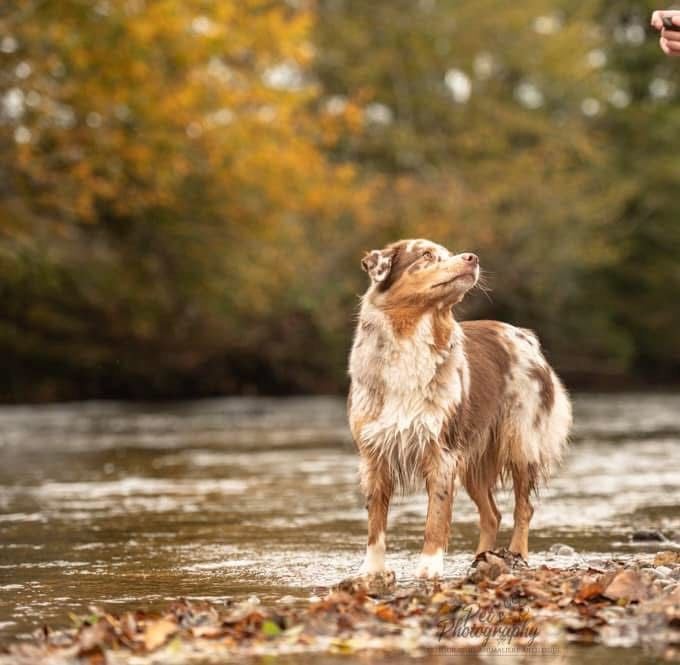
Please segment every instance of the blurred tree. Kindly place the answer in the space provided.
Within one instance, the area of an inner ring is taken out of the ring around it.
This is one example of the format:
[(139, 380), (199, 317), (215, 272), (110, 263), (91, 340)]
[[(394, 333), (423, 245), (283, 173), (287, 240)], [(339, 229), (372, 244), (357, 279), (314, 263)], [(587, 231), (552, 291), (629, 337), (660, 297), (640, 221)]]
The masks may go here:
[[(325, 89), (337, 107), (344, 99), (363, 99), (367, 116), (366, 132), (337, 144), (337, 154), (361, 164), (366, 173), (388, 173), (383, 204), (390, 212), (382, 237), (430, 236), (450, 246), (479, 251), (493, 288), (492, 303), (480, 298), (466, 309), (469, 316), (496, 316), (538, 329), (561, 370), (574, 379), (611, 378), (616, 381), (644, 358), (647, 371), (666, 362), (668, 351), (657, 348), (650, 322), (665, 326), (668, 341), (677, 340), (678, 310), (660, 287), (674, 270), (670, 246), (659, 251), (669, 259), (666, 265), (652, 265), (659, 248), (649, 246), (651, 229), (634, 237), (629, 230), (632, 208), (646, 200), (654, 167), (642, 178), (631, 172), (630, 163), (675, 164), (666, 174), (666, 183), (676, 178), (679, 159), (645, 134), (650, 121), (634, 117), (638, 96), (628, 91), (640, 87), (645, 100), (656, 68), (668, 69), (654, 42), (644, 40), (647, 11), (624, 2), (532, 0), (518, 4), (484, 0), (400, 0), (367, 4), (357, 0), (322, 0), (316, 40), (320, 51), (316, 66)], [(646, 278), (635, 291), (640, 308), (632, 304), (626, 276), (639, 260), (630, 260), (640, 250), (647, 256)], [(656, 241), (678, 236), (659, 221), (663, 228)], [(626, 55), (627, 62), (619, 63), (611, 51)], [(665, 125), (666, 137), (674, 135), (674, 124)], [(676, 114), (672, 106), (665, 102), (663, 113)]]
[(653, 1), (635, 2), (621, 1), (602, 4), (598, 21), (609, 38), (606, 51), (607, 67), (602, 70), (602, 85), (606, 95), (613, 103), (608, 113), (597, 119), (601, 129), (606, 132), (616, 164), (615, 183), (625, 180), (628, 184), (626, 203), (615, 232), (624, 250), (615, 270), (607, 276), (617, 292), (612, 307), (617, 309), (621, 327), (629, 331), (635, 341), (636, 352), (630, 372), (654, 381), (676, 382), (680, 373), (680, 306), (677, 295), (680, 288), (680, 225), (678, 221), (676, 194), (680, 185), (680, 154), (672, 145), (680, 130), (680, 69), (676, 60), (664, 56), (658, 46), (658, 34), (647, 27), (651, 11), (665, 7)]
[(365, 285), (358, 264), (362, 251), (403, 236), (425, 236), (480, 253), (493, 292), (490, 301), (478, 296), (462, 309), (468, 317), (493, 316), (538, 329), (559, 369), (574, 380), (646, 376), (673, 380), (680, 366), (677, 250), (680, 244), (672, 197), (680, 166), (669, 139), (677, 134), (678, 66), (664, 57), (644, 27), (653, 6), (621, 0), (530, 0), (516, 5), (487, 0), (296, 0), (157, 1), (133, 0), (8, 0), (0, 6), (0, 287), (5, 313), (0, 325), (0, 351), (5, 362), (0, 397), (41, 399), (99, 395), (174, 396), (244, 391), (340, 390), (356, 297)]
[(73, 393), (181, 394), (195, 390), (237, 390), (262, 372), (260, 380), (283, 384), (301, 380), (276, 367), (281, 361), (315, 364), (304, 342), (277, 339), (289, 323), (314, 314), (304, 288), (319, 267), (319, 245), (314, 241), (317, 222), (340, 229), (344, 217), (360, 218), (361, 193), (353, 185), (352, 168), (329, 164), (320, 148), (334, 136), (343, 118), (322, 118), (308, 109), (319, 91), (306, 74), (314, 51), (309, 39), (312, 17), (307, 9), (252, 0), (222, 3), (127, 0), (94, 2), (6, 2), (0, 10), (0, 77), (3, 93), (0, 169), (0, 285), (6, 316), (0, 324), (0, 353), (11, 362), (2, 392), (54, 396), (75, 382)]

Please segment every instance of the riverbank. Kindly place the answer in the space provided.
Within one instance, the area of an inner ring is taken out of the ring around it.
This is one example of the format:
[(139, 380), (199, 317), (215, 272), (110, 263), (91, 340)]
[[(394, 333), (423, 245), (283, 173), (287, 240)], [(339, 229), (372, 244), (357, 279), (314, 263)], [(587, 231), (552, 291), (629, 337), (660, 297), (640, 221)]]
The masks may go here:
[(503, 551), (481, 555), (465, 576), (403, 587), (396, 583), (393, 573), (345, 580), (321, 597), (314, 597), (304, 606), (285, 597), (266, 607), (254, 597), (238, 603), (217, 604), (179, 600), (158, 613), (135, 610), (116, 615), (93, 608), (91, 614), (81, 617), (72, 616), (73, 628), (53, 631), (46, 627), (37, 631), (31, 641), (9, 644), (0, 655), (0, 665), (27, 665), (71, 663), (76, 661), (93, 664), (216, 663), (235, 657), (338, 654), (403, 654), (421, 658), (467, 654), (545, 656), (548, 662), (578, 644), (630, 649), (633, 659), (644, 653), (670, 661), (680, 659), (680, 552), (672, 549), (623, 561), (614, 559), (600, 566), (581, 564), (565, 567), (515, 565)]

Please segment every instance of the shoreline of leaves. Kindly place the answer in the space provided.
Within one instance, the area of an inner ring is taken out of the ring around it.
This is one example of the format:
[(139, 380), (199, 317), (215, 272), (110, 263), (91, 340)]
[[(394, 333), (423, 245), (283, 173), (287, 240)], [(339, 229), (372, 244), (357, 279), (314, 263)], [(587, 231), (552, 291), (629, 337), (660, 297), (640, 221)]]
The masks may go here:
[(602, 567), (583, 565), (562, 569), (543, 566), (532, 568), (514, 566), (501, 552), (485, 553), (467, 576), (398, 588), (392, 574), (346, 579), (321, 598), (305, 606), (285, 605), (263, 607), (250, 600), (219, 607), (206, 602), (175, 601), (162, 613), (131, 611), (118, 615), (101, 611), (77, 620), (73, 629), (53, 631), (44, 626), (31, 642), (14, 642), (0, 651), (0, 665), (83, 663), (90, 665), (217, 662), (228, 656), (246, 656), (332, 653), (343, 654), (369, 650), (422, 656), (431, 653), (497, 653), (505, 648), (533, 653), (541, 649), (561, 649), (570, 644), (599, 644), (604, 646), (643, 648), (669, 660), (680, 658), (680, 551), (659, 552), (653, 560), (641, 556), (624, 563), (613, 561)]

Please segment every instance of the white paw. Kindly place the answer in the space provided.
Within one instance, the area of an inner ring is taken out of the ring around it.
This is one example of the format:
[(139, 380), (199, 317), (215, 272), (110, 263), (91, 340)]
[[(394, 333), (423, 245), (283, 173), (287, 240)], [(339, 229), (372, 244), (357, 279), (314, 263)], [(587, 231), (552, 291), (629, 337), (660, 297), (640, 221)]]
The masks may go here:
[(419, 562), (416, 571), (416, 577), (424, 579), (432, 579), (443, 575), (443, 549), (438, 549), (433, 555), (421, 554)]
[(359, 572), (360, 575), (380, 573), (385, 571), (385, 540), (384, 533), (380, 533), (377, 540), (374, 544), (367, 546), (365, 558)]
[(367, 556), (364, 560), (358, 572), (359, 576), (371, 574), (381, 573), (386, 570), (384, 560), (376, 560), (375, 558)]

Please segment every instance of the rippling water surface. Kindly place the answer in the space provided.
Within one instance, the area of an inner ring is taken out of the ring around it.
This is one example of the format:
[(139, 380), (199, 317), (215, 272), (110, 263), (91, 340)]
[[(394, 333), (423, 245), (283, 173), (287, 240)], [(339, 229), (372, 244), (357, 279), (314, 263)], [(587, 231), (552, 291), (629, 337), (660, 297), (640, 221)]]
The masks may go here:
[[(0, 416), (0, 637), (23, 635), (43, 622), (63, 626), (70, 612), (84, 613), (90, 604), (120, 610), (141, 605), (153, 606), (181, 596), (214, 600), (253, 595), (272, 602), (287, 594), (303, 601), (359, 568), (365, 537), (365, 513), (357, 484), (357, 461), (346, 429), (343, 400), (332, 398), (305, 398), (284, 400), (250, 399), (211, 400), (179, 405), (134, 406), (108, 403), (1, 408)], [(533, 522), (532, 562), (561, 560), (547, 551), (556, 542), (571, 545), (586, 559), (625, 555), (641, 548), (628, 539), (634, 529), (659, 529), (672, 539), (680, 536), (680, 395), (579, 396), (576, 400), (576, 427), (570, 455), (549, 488), (542, 491)], [(425, 498), (421, 495), (396, 500), (391, 511), (388, 562), (407, 583), (415, 566), (425, 515)], [(477, 535), (475, 511), (464, 492), (457, 497), (446, 574), (462, 573), (470, 562)], [(512, 508), (508, 493), (500, 493), (500, 504), (505, 516), (502, 537), (507, 540)]]

